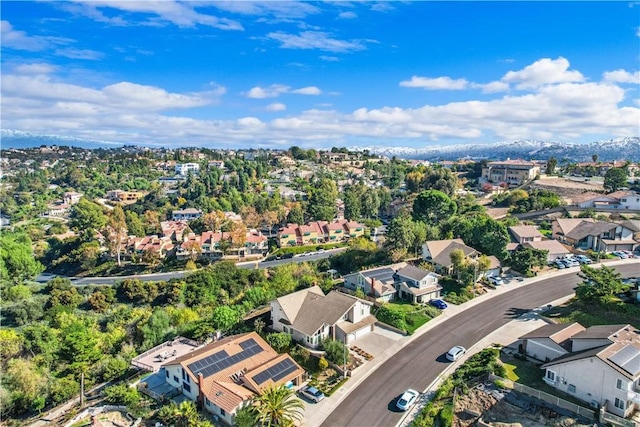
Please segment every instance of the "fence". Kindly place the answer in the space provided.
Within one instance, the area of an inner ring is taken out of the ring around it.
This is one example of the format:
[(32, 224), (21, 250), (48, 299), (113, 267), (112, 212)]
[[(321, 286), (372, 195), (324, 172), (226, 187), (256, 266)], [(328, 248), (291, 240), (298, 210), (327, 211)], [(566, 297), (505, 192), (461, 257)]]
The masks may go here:
[(530, 387), (490, 374), (489, 377), (490, 381), (500, 380), (506, 385), (511, 385), (511, 388), (516, 391), (539, 399), (561, 408), (565, 409), (588, 419), (596, 419), (595, 410), (592, 408), (587, 408), (565, 400), (558, 397), (531, 387)]
[(632, 420), (625, 419), (604, 411), (601, 411), (600, 418), (600, 422), (605, 423), (610, 423), (618, 426), (627, 427), (636, 427), (640, 426), (640, 425)]

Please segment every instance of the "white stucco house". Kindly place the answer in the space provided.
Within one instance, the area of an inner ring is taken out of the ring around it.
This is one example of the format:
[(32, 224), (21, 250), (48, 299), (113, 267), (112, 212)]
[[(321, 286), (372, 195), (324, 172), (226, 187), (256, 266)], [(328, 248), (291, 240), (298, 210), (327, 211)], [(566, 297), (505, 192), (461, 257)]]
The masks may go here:
[(330, 338), (344, 343), (347, 345), (374, 330), (376, 319), (371, 313), (372, 303), (337, 291), (333, 291), (326, 295), (317, 285), (312, 287), (283, 296), (271, 302), (271, 313), (272, 327), (275, 331), (288, 333), (292, 335), (293, 339), (310, 348), (318, 348), (324, 338)]
[(584, 401), (594, 407), (602, 407), (607, 411), (621, 417), (626, 417), (640, 407), (640, 331), (630, 325), (608, 325), (594, 326), (584, 329), (579, 324), (546, 326), (522, 337), (523, 345), (522, 349), (527, 355), (549, 361), (541, 366), (544, 371), (544, 380), (547, 384)]

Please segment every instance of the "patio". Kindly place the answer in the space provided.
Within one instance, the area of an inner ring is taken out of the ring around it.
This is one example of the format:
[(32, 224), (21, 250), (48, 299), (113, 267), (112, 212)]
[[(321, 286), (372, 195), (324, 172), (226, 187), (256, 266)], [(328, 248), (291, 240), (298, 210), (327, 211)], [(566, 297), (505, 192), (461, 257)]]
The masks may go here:
[(181, 337), (177, 337), (171, 341), (168, 341), (149, 350), (134, 358), (131, 362), (133, 366), (153, 372), (158, 372), (162, 365), (186, 354), (187, 354), (200, 347), (197, 342)]

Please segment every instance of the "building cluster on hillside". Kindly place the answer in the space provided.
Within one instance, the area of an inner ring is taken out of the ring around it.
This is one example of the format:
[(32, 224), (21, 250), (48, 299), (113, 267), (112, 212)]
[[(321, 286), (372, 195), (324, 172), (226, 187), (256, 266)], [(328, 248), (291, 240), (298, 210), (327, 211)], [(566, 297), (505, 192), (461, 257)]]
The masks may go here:
[(365, 230), (365, 226), (360, 223), (343, 219), (332, 222), (320, 221), (315, 221), (304, 225), (290, 224), (280, 229), (277, 236), (279, 246), (283, 247), (301, 245), (310, 245), (319, 243), (336, 242), (341, 242), (364, 235)]

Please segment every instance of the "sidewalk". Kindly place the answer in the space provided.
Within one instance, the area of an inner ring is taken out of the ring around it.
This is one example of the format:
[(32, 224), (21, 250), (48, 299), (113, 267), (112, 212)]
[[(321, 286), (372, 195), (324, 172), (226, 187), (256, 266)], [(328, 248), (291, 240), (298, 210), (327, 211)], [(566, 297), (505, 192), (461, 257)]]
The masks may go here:
[[(304, 426), (313, 427), (320, 426), (342, 401), (382, 364), (410, 343), (455, 315), (467, 309), (494, 297), (522, 287), (530, 285), (554, 276), (580, 271), (580, 267), (574, 267), (567, 269), (553, 272), (532, 278), (525, 279), (521, 282), (513, 282), (499, 287), (460, 305), (450, 305), (441, 315), (422, 326), (413, 335), (404, 337), (391, 346), (383, 353), (353, 372), (352, 377), (333, 395), (314, 405), (306, 405)], [(519, 337), (545, 324), (534, 312), (529, 312), (517, 319), (512, 321), (480, 340), (469, 349), (463, 358), (448, 367), (425, 391), (437, 386), (442, 377), (446, 376), (453, 369), (473, 354), (494, 343), (506, 345), (512, 343)], [(624, 265), (636, 260), (619, 260), (605, 263), (607, 266)], [(549, 303), (553, 305), (559, 305), (571, 298), (571, 295)]]

